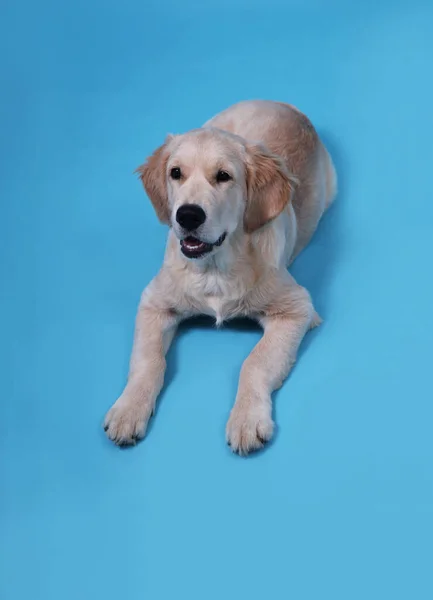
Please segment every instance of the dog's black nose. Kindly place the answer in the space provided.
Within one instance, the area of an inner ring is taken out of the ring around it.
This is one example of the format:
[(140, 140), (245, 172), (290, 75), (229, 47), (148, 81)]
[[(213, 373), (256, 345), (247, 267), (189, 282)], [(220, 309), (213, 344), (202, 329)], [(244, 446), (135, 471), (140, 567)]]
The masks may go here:
[(200, 206), (193, 204), (185, 204), (178, 209), (176, 214), (176, 218), (177, 222), (181, 225), (181, 227), (188, 231), (192, 231), (196, 229), (203, 224), (206, 219), (206, 215), (204, 211)]

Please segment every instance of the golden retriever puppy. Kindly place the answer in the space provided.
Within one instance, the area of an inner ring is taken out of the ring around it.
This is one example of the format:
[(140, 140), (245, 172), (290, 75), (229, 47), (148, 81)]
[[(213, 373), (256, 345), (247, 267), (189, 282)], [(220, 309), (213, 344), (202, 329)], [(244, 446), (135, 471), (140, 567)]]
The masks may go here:
[(308, 118), (290, 105), (268, 101), (246, 101), (230, 107), (199, 128), (182, 135), (170, 136), (138, 170), (145, 189), (160, 220), (170, 227), (165, 258), (160, 272), (144, 291), (139, 306), (128, 381), (123, 393), (106, 415), (104, 427), (109, 438), (119, 445), (132, 444), (144, 436), (158, 396), (163, 385), (166, 362), (165, 356), (180, 321), (198, 314), (212, 315), (218, 324), (237, 317), (248, 317), (256, 320), (263, 328), (265, 334), (242, 365), (236, 399), (226, 427), (227, 440), (233, 450), (243, 455), (262, 447), (273, 435), (271, 394), (285, 379), (295, 361), (298, 348), (306, 332), (320, 323), (307, 290), (299, 286), (287, 271), (287, 267), (310, 240), (322, 215), (334, 198), (336, 191), (336, 174), (330, 157)]

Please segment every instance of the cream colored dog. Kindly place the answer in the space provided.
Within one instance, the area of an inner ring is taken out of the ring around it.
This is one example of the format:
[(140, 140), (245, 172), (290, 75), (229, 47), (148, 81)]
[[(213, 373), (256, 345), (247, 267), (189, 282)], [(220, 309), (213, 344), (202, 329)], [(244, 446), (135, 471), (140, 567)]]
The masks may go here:
[(267, 101), (249, 101), (232, 106), (209, 121), (201, 128), (182, 135), (170, 136), (138, 170), (144, 186), (160, 220), (170, 226), (166, 255), (160, 272), (144, 291), (137, 315), (135, 338), (128, 381), (125, 390), (107, 414), (104, 427), (109, 438), (118, 444), (132, 444), (144, 436), (159, 393), (163, 385), (166, 362), (165, 356), (180, 321), (194, 315), (205, 314), (215, 317), (217, 324), (238, 317), (249, 317), (259, 322), (265, 333), (242, 366), (236, 400), (226, 428), (227, 440), (233, 450), (242, 454), (261, 448), (272, 437), (273, 429), (271, 393), (281, 385), (295, 361), (298, 348), (306, 332), (320, 322), (308, 292), (297, 284), (286, 268), (309, 241), (323, 213), (336, 194), (336, 174), (330, 157), (308, 118), (290, 105)]

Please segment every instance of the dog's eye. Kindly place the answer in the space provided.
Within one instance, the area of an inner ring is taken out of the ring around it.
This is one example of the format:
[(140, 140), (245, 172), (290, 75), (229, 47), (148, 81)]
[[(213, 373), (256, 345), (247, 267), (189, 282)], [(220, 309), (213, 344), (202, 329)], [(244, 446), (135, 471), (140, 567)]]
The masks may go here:
[(230, 174), (223, 170), (219, 170), (216, 175), (216, 181), (219, 183), (226, 182), (232, 179), (232, 178), (230, 175)]
[(175, 167), (171, 169), (170, 174), (170, 175), (172, 179), (177, 180), (181, 179), (182, 173), (180, 168), (179, 167)]

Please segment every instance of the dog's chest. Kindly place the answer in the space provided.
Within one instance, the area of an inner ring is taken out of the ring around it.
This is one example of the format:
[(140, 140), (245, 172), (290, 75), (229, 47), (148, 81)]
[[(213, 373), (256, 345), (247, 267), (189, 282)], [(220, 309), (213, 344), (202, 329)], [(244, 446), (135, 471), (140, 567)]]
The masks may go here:
[(210, 315), (215, 317), (217, 325), (221, 324), (229, 316), (226, 304), (221, 297), (214, 296), (209, 296), (206, 300), (206, 306), (207, 310), (206, 313)]
[(242, 294), (242, 286), (239, 281), (234, 280), (219, 273), (208, 273), (205, 275), (200, 275), (194, 278), (188, 291), (194, 304), (199, 312), (214, 317), (217, 324), (221, 324), (224, 320), (235, 317), (240, 309)]

